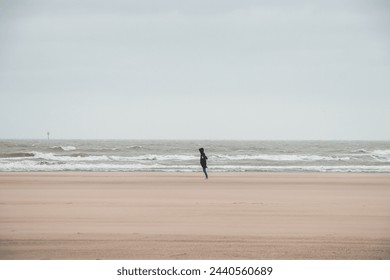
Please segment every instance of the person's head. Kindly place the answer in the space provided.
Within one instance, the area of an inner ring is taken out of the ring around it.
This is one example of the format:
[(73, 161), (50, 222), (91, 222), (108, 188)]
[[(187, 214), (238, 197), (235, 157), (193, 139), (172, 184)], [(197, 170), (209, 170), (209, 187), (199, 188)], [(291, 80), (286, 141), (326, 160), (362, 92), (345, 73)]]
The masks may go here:
[(202, 155), (204, 152), (204, 148), (200, 148), (199, 150)]

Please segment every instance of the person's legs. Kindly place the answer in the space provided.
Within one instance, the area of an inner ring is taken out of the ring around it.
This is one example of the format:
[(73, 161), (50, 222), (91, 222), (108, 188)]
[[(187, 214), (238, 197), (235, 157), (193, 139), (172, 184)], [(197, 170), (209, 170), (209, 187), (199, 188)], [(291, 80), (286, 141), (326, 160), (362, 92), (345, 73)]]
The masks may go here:
[(203, 167), (203, 172), (205, 173), (206, 179), (208, 179), (208, 175), (205, 167)]

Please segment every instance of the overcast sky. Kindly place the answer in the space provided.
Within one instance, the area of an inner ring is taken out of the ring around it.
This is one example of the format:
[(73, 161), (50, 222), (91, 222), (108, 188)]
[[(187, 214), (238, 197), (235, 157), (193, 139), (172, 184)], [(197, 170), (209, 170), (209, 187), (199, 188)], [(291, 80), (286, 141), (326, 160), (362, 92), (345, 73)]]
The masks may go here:
[(106, 0), (0, 0), (0, 138), (45, 138), (48, 130), (53, 138), (98, 139), (281, 139), (390, 140), (390, 1), (328, 0), (321, 1), (179, 0)]

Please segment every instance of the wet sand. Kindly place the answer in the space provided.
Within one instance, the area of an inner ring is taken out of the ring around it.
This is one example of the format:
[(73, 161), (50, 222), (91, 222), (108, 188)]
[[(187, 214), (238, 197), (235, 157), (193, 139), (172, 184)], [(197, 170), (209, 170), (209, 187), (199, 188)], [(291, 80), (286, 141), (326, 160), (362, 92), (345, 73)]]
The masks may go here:
[(88, 172), (30, 173), (4, 172), (0, 174), (0, 259), (288, 259), (390, 259), (390, 174), (291, 173), (210, 173), (210, 180), (204, 180), (201, 173), (110, 173)]

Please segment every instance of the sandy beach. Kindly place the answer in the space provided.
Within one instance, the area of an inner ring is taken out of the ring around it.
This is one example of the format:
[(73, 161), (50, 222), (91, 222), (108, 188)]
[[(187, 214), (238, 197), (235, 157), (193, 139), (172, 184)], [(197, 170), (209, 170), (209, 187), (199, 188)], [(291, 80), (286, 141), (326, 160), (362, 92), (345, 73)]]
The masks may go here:
[(2, 172), (0, 176), (0, 259), (390, 259), (390, 174), (293, 173), (210, 173), (210, 180), (205, 180), (200, 173), (114, 173), (84, 172), (34, 173)]

